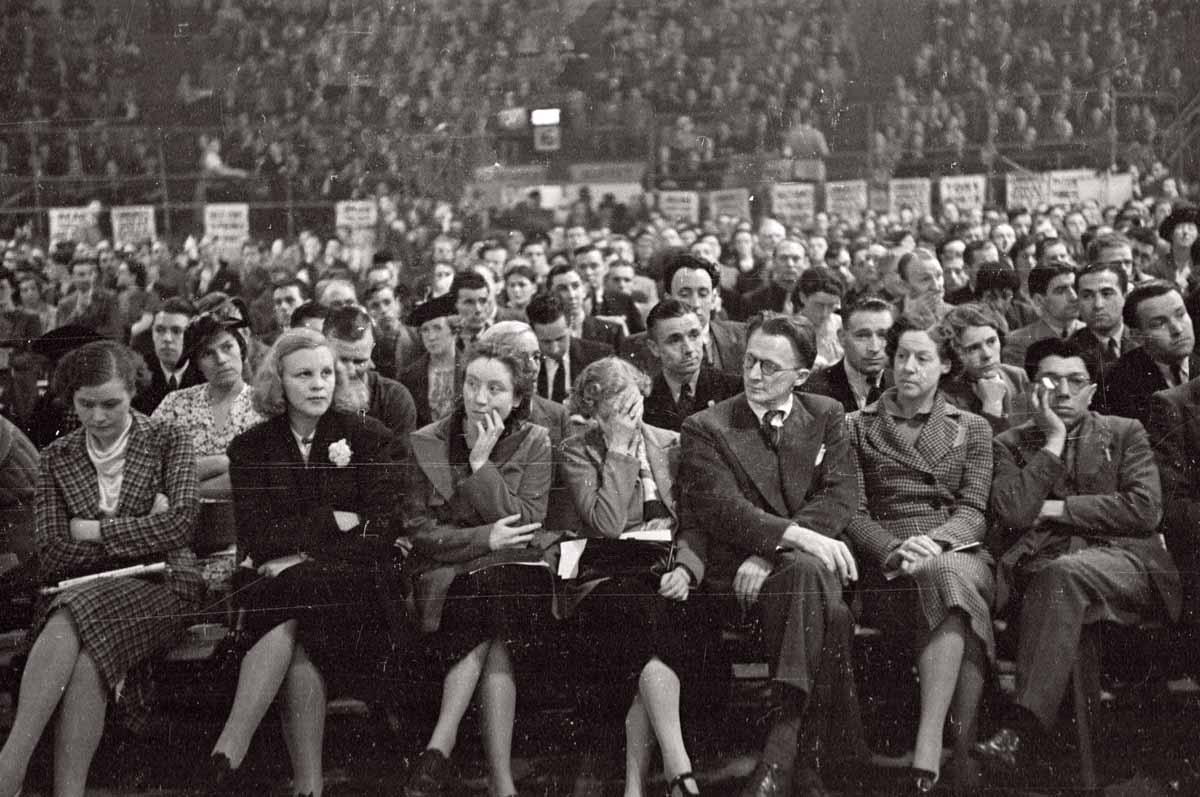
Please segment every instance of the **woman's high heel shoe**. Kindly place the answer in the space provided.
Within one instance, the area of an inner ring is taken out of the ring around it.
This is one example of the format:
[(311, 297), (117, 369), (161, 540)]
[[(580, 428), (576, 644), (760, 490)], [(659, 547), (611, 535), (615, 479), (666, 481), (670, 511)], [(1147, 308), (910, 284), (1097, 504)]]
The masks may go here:
[[(693, 772), (685, 772), (672, 779), (668, 786), (667, 797), (699, 797), (700, 793), (698, 784)], [(687, 786), (690, 781), (690, 788)]]
[(939, 774), (917, 767), (912, 767), (909, 771), (910, 778), (913, 789), (913, 793), (920, 794), (927, 794), (933, 792), (939, 780)]

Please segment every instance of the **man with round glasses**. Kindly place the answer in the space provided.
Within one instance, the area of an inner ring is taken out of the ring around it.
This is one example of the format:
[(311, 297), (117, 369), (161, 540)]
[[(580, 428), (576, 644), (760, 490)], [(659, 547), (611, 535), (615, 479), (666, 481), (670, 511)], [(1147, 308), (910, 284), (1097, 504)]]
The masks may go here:
[(997, 436), (991, 509), (996, 521), (991, 548), (1002, 553), (997, 572), (997, 612), (1019, 618), (1016, 691), (994, 737), (977, 746), (977, 753), (993, 773), (1028, 776), (1035, 750), (1042, 749), (1067, 689), (1086, 624), (1112, 622), (1127, 625), (1178, 618), (1180, 607), (1179, 572), (1156, 534), (1163, 504), (1159, 476), (1146, 432), (1140, 421), (1095, 413), (1089, 406), (1096, 391), (1082, 353), (1070, 340), (1047, 338), (1030, 345), (1024, 366), (1033, 384), (1032, 419)]

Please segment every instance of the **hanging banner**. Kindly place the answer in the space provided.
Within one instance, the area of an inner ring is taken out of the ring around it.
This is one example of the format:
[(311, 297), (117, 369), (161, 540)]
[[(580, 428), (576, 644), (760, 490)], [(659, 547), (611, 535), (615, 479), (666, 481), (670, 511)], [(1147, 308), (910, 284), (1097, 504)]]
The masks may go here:
[(907, 178), (903, 179), (890, 179), (888, 185), (888, 211), (890, 216), (897, 217), (904, 206), (910, 208), (916, 216), (921, 217), (931, 214), (931, 193), (932, 189), (931, 180), (927, 178)]
[(940, 178), (938, 186), (939, 202), (943, 207), (947, 202), (953, 202), (955, 206), (961, 210), (982, 209), (986, 202), (986, 193), (987, 183), (985, 175), (962, 175), (960, 176), (949, 176)]
[(750, 218), (749, 191), (744, 188), (732, 188), (715, 191), (710, 191), (708, 195), (709, 219), (715, 219), (723, 215), (739, 219), (747, 220)]
[(86, 240), (86, 231), (95, 224), (92, 210), (86, 207), (49, 208), (49, 219), (49, 238), (51, 243), (62, 241), (74, 241), (78, 242)]
[(1048, 186), (1045, 175), (1036, 173), (1010, 173), (1005, 176), (1006, 188), (1006, 207), (1010, 209), (1022, 207), (1033, 211), (1046, 202), (1048, 197)]
[(778, 219), (789, 225), (806, 223), (812, 219), (816, 212), (815, 187), (812, 183), (776, 183), (770, 187), (772, 214)]
[(359, 200), (355, 201), (340, 201), (336, 203), (336, 227), (343, 227), (353, 230), (374, 229), (378, 220), (378, 204), (373, 200)]
[(853, 180), (829, 182), (825, 183), (825, 210), (829, 215), (856, 222), (868, 207), (868, 188), (865, 180)]
[(119, 246), (127, 244), (137, 246), (147, 242), (152, 242), (157, 239), (154, 206), (146, 205), (113, 207), (110, 214), (114, 244)]
[(242, 244), (250, 237), (249, 218), (249, 206), (245, 203), (214, 203), (205, 205), (204, 220), (205, 236), (213, 240), (225, 257), (233, 259), (239, 256)]
[(700, 199), (698, 193), (691, 191), (657, 191), (657, 206), (659, 211), (668, 221), (673, 223), (682, 220), (698, 223), (700, 214)]
[(1103, 205), (1111, 205), (1119, 207), (1133, 198), (1133, 181), (1131, 173), (1106, 174), (1105, 195), (1101, 201)]

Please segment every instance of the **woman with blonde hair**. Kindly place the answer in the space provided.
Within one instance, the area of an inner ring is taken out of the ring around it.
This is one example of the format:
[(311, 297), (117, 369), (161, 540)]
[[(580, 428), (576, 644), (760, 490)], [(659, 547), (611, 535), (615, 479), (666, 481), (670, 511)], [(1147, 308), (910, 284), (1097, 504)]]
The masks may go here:
[(242, 563), (236, 578), (240, 606), (246, 609), (246, 630), (254, 642), (243, 657), (232, 710), (213, 749), (205, 783), (214, 795), (236, 791), (237, 771), (268, 708), (282, 690), (282, 723), (292, 764), (294, 794), (320, 796), (323, 786), (322, 752), (327, 679), (345, 675), (347, 667), (375, 653), (362, 640), (378, 639), (386, 620), (383, 608), (398, 529), (393, 520), (402, 483), (403, 445), (380, 422), (359, 413), (344, 412), (334, 405), (337, 374), (332, 346), (321, 334), (302, 327), (285, 331), (269, 351), (255, 379), (254, 408), (267, 419), (235, 438), (228, 451)]
[(662, 755), (664, 771), (672, 796), (699, 793), (683, 738), (680, 714), (681, 676), (695, 675), (705, 623), (688, 611), (687, 597), (694, 579), (686, 567), (671, 564), (670, 545), (677, 519), (674, 489), (679, 453), (679, 433), (647, 425), (642, 420), (644, 395), (649, 391), (649, 378), (627, 360), (609, 356), (588, 365), (577, 378), (571, 396), (571, 412), (594, 421), (585, 431), (563, 441), (563, 472), (586, 536), (615, 541), (630, 531), (663, 538), (663, 556), (642, 568), (641, 558), (655, 549), (630, 541), (630, 551), (638, 550), (632, 561), (619, 555), (609, 568), (602, 563), (579, 576), (589, 591), (578, 610), (579, 638), (588, 647), (582, 658), (597, 680), (628, 682), (632, 696), (625, 718), (626, 740), (626, 797), (641, 797), (656, 740)]

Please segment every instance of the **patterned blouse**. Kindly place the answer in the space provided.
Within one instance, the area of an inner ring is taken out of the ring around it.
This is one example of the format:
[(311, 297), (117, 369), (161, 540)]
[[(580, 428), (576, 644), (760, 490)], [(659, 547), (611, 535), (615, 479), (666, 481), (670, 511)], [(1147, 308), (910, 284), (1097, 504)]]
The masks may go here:
[(251, 405), (252, 387), (244, 384), (240, 393), (234, 398), (227, 423), (223, 428), (217, 428), (212, 412), (206, 383), (168, 393), (153, 414), (153, 418), (160, 418), (179, 426), (191, 436), (197, 457), (225, 454), (229, 443), (238, 435), (264, 420)]

